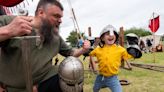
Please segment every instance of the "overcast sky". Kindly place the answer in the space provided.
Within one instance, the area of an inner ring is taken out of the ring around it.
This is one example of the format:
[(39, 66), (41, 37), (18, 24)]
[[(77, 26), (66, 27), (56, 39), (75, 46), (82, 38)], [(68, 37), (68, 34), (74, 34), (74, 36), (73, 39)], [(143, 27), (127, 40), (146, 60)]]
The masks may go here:
[[(76, 16), (80, 29), (81, 32), (85, 32), (85, 35), (88, 36), (88, 30), (87, 32), (88, 27), (91, 27), (92, 29), (92, 36), (99, 36), (100, 31), (104, 28), (103, 27), (109, 24), (113, 25), (118, 31), (119, 29), (119, 28), (123, 26), (125, 30), (133, 27), (142, 28), (149, 30), (148, 26), (149, 20), (151, 17), (153, 12), (154, 12), (160, 15), (160, 27), (156, 33), (157, 34), (161, 35), (164, 34), (164, 6), (163, 8), (164, 1), (162, 0), (70, 0)], [(71, 18), (71, 11), (68, 3), (67, 1), (69, 0), (60, 0), (63, 5), (64, 9), (64, 16), (62, 20), (63, 21), (60, 28), (60, 33), (63, 37), (65, 40), (69, 35), (69, 34), (73, 29), (74, 31), (74, 26), (73, 22)], [(30, 12), (30, 15), (33, 15), (37, 4), (38, 0), (33, 0), (33, 3), (30, 4), (30, 8), (28, 8)]]

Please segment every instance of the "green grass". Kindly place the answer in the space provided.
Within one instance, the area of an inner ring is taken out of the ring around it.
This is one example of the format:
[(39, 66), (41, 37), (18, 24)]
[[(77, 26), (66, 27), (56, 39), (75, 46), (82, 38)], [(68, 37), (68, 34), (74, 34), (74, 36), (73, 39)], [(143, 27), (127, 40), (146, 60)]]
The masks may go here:
[[(162, 52), (158, 52), (154, 53), (150, 53), (144, 54), (143, 55), (140, 59), (136, 59), (133, 61), (140, 61), (140, 63), (151, 63), (160, 65), (164, 65), (164, 53)], [(155, 61), (154, 62), (154, 60), (155, 60)]]
[(127, 79), (130, 83), (131, 81), (131, 84), (127, 86), (124, 86), (123, 88), (124, 92), (164, 92), (164, 76), (163, 78), (164, 73), (154, 71), (142, 69), (140, 68), (136, 68), (134, 67), (132, 71), (121, 70), (120, 75), (119, 73), (119, 78), (122, 79)]
[[(129, 81), (130, 83), (130, 85), (122, 86), (123, 88), (123, 92), (164, 92), (164, 72), (160, 72), (149, 70), (144, 69), (135, 67), (133, 67), (132, 71), (128, 71), (128, 70), (121, 69), (119, 75), (119, 79), (125, 79)], [(143, 63), (150, 64), (160, 65), (164, 66), (164, 54), (163, 52), (161, 53), (157, 53), (153, 54), (151, 53), (143, 54), (143, 55), (140, 59), (136, 59), (129, 62)], [(93, 73), (89, 71), (85, 71), (84, 78), (85, 76), (84, 83), (84, 92), (93, 92), (92, 90), (94, 82), (96, 75)], [(87, 70), (88, 70), (88, 59), (87, 57), (85, 61), (83, 61), (84, 65), (84, 69)], [(101, 92), (111, 92), (108, 88), (104, 88), (99, 91)], [(82, 61), (83, 57), (83, 56), (81, 56), (80, 58)], [(154, 60), (154, 54), (155, 56), (155, 63)], [(63, 58), (62, 56), (62, 58), (61, 61)]]

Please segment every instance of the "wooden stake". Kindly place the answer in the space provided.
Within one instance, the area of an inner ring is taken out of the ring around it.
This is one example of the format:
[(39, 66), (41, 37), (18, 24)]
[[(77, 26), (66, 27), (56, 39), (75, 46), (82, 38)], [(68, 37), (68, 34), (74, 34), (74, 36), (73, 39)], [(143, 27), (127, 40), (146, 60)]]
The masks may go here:
[(123, 48), (124, 46), (124, 32), (123, 27), (120, 27), (119, 39), (119, 43)]
[[(94, 61), (92, 56), (89, 56), (89, 60), (90, 60), (89, 66), (91, 66), (92, 70), (95, 71), (96, 69), (95, 65), (96, 67), (95, 61)], [(92, 35), (91, 31), (91, 27), (88, 27), (88, 33), (90, 39)]]

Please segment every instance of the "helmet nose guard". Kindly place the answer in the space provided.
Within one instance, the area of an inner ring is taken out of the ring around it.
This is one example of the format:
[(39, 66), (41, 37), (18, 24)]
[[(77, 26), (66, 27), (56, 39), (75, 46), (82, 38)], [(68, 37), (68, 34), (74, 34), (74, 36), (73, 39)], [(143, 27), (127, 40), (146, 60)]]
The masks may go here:
[(72, 56), (68, 56), (70, 57), (65, 58), (61, 63), (59, 66), (59, 73), (60, 81), (59, 79), (60, 86), (63, 92), (81, 92), (83, 89), (84, 73), (84, 68), (82, 63), (79, 59)]

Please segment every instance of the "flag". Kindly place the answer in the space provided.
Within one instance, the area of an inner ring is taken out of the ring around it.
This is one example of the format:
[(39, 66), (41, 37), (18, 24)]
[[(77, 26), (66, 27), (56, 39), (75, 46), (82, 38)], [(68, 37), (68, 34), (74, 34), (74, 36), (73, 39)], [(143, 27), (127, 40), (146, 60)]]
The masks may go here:
[(151, 31), (155, 33), (158, 29), (160, 25), (159, 21), (160, 23), (159, 18), (159, 14), (158, 16), (150, 20), (149, 25), (149, 29), (150, 27)]

